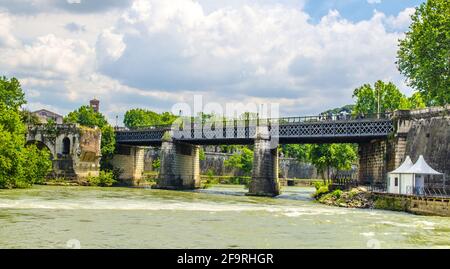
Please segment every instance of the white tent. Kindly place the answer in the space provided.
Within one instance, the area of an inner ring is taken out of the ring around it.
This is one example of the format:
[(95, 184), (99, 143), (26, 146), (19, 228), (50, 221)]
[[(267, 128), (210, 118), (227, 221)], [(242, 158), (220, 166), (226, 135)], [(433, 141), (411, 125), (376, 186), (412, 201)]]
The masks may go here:
[(409, 156), (406, 156), (405, 160), (398, 168), (391, 172), (389, 173), (397, 173), (395, 174), (403, 173), (407, 173), (411, 167), (415, 166), (414, 165)]
[(409, 171), (414, 165), (409, 156), (406, 156), (405, 160), (398, 168), (393, 171), (389, 173), (387, 186), (388, 188), (388, 192), (393, 193), (400, 193), (401, 183), (402, 182), (404, 181), (409, 182), (412, 180), (413, 175)]
[(443, 174), (435, 170), (428, 165), (424, 159), (422, 155), (420, 155), (416, 163), (413, 165), (411, 160), (408, 155), (403, 163), (403, 164), (393, 171), (389, 173), (388, 188), (388, 192), (392, 193), (403, 194), (407, 194), (422, 193), (424, 188), (425, 176), (430, 175), (443, 175)]
[(435, 170), (428, 165), (424, 159), (422, 155), (420, 155), (419, 158), (415, 164), (410, 168), (409, 172), (416, 174), (436, 175), (443, 175), (443, 173), (441, 173)]

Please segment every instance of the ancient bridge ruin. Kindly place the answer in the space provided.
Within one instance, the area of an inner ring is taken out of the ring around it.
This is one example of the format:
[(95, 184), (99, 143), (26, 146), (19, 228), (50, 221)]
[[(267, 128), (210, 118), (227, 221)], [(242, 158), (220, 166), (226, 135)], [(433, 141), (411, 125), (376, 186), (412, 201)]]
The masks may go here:
[(74, 179), (83, 178), (90, 176), (98, 176), (100, 167), (100, 163), (101, 153), (100, 149), (101, 139), (101, 132), (99, 128), (88, 128), (73, 124), (56, 124), (54, 125), (41, 124), (37, 125), (32, 125), (28, 126), (27, 139), (27, 144), (36, 144), (38, 148), (47, 148), (51, 154), (52, 163), (53, 167), (51, 175), (54, 178)]

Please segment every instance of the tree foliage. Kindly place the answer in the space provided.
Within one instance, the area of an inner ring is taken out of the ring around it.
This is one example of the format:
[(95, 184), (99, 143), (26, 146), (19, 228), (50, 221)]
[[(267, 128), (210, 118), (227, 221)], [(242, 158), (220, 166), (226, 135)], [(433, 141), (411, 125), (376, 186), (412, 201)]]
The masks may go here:
[(150, 110), (141, 109), (133, 109), (129, 110), (125, 113), (124, 120), (125, 127), (132, 128), (150, 126), (155, 125), (159, 125), (172, 124), (175, 120), (178, 117), (169, 112), (164, 112), (160, 114)]
[(39, 118), (36, 114), (31, 113), (31, 111), (23, 109), (23, 110), (20, 111), (20, 113), (22, 121), (23, 122), (29, 125), (33, 125), (40, 124), (41, 122)]
[(96, 126), (100, 128), (102, 128), (107, 125), (108, 125), (108, 123), (105, 117), (101, 113), (97, 112), (94, 111), (92, 107), (85, 105), (83, 106), (82, 106), (78, 109), (72, 112), (71, 112), (64, 118), (64, 122), (69, 123), (77, 123), (83, 126), (90, 127), (92, 128)]
[(406, 76), (409, 85), (421, 93), (427, 105), (444, 105), (450, 103), (450, 1), (446, 0), (428, 0), (419, 6), (411, 17), (412, 23), (404, 39), (400, 40), (397, 55), (398, 60), (397, 62), (399, 71)]
[(350, 170), (352, 165), (357, 159), (356, 146), (349, 144), (315, 144), (311, 146), (310, 155), (311, 163), (323, 174), (326, 170), (329, 179), (330, 173), (330, 168), (334, 168), (340, 170)]
[(239, 152), (234, 153), (230, 158), (225, 161), (225, 166), (234, 168), (238, 169), (243, 172), (244, 176), (250, 176), (251, 174), (253, 162), (253, 151), (244, 145), (243, 147), (241, 147)]
[(311, 145), (307, 144), (286, 144), (280, 146), (280, 151), (282, 152), (284, 157), (293, 158), (297, 159), (298, 161), (305, 162), (309, 162), (310, 158), (310, 151)]
[(398, 109), (406, 109), (421, 108), (425, 107), (425, 104), (420, 93), (418, 92), (414, 93), (410, 98), (407, 97), (391, 82), (386, 83), (380, 80), (375, 83), (373, 88), (370, 84), (365, 84), (360, 87), (355, 89), (353, 93), (353, 98), (357, 98), (353, 110), (353, 114), (376, 114), (378, 111), (378, 102), (380, 106), (380, 113), (388, 112), (392, 112)]
[(40, 150), (34, 145), (26, 146), (25, 133), (26, 135), (26, 127), (19, 109), (21, 105), (26, 104), (23, 91), (18, 80), (14, 78), (8, 80), (7, 78), (1, 76), (0, 81), (0, 188), (19, 188), (28, 187), (35, 183), (41, 182), (50, 170), (52, 164), (50, 158), (50, 154), (47, 149)]

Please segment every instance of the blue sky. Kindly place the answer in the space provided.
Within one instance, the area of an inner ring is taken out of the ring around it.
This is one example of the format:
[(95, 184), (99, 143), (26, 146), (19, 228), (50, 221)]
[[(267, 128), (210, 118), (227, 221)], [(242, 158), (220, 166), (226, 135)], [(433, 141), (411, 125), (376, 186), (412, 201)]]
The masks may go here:
[(358, 21), (370, 18), (373, 14), (373, 10), (375, 9), (387, 15), (395, 15), (406, 8), (420, 5), (424, 1), (416, 0), (307, 0), (304, 6), (304, 10), (311, 15), (312, 19), (317, 22), (322, 17), (326, 15), (330, 9), (336, 9), (345, 18), (351, 21)]
[(139, 107), (159, 111), (170, 111), (175, 103), (192, 103), (194, 95), (202, 95), (204, 103), (213, 102), (224, 104), (229, 102), (256, 103), (279, 103), (281, 115), (287, 116), (316, 114), (328, 109), (352, 103), (352, 90), (365, 83), (373, 83), (377, 80), (392, 81), (407, 95), (413, 93), (395, 67), (398, 39), (402, 38), (410, 23), (410, 16), (421, 1), (403, 0), (208, 0), (122, 0), (104, 1), (82, 0), (0, 0), (0, 65), (1, 75), (19, 77), (28, 100), (27, 109), (34, 110), (44, 108), (65, 114), (88, 102), (93, 96), (101, 100), (101, 110), (114, 123), (116, 114), (121, 119), (127, 109)]

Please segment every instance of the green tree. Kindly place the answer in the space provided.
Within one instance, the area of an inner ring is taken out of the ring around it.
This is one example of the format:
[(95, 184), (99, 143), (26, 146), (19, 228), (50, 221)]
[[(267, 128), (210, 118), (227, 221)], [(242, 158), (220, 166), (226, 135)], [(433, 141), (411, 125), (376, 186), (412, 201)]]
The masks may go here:
[(426, 105), (425, 101), (420, 92), (415, 92), (408, 100), (410, 108), (414, 109), (425, 108), (426, 106)]
[(77, 123), (83, 126), (92, 128), (96, 126), (100, 128), (102, 133), (101, 140), (101, 152), (102, 156), (101, 163), (101, 170), (113, 171), (113, 167), (111, 166), (110, 161), (114, 153), (115, 149), (116, 140), (115, 139), (115, 133), (113, 128), (108, 122), (103, 114), (94, 111), (92, 107), (88, 106), (81, 106), (80, 108), (70, 113), (64, 118), (64, 122), (69, 123)]
[(412, 95), (412, 97), (408, 98), (391, 82), (386, 83), (380, 80), (375, 83), (373, 88), (370, 84), (365, 84), (360, 87), (355, 89), (353, 93), (353, 98), (356, 98), (355, 105), (353, 109), (353, 114), (372, 114), (388, 112), (392, 112), (398, 109), (404, 109), (421, 108), (425, 106), (421, 95), (418, 91)]
[(64, 122), (69, 123), (77, 123), (83, 126), (90, 127), (92, 128), (96, 126), (100, 128), (104, 127), (104, 126), (108, 125), (108, 123), (105, 117), (101, 113), (97, 112), (94, 111), (92, 107), (85, 105), (83, 106), (82, 106), (78, 109), (74, 111), (69, 113), (64, 119)]
[(42, 150), (37, 149), (36, 145), (25, 146), (25, 140), (26, 128), (20, 112), (20, 106), (26, 103), (22, 89), (18, 80), (14, 78), (9, 80), (4, 77), (0, 77), (0, 188), (19, 188), (28, 187), (35, 183), (39, 183), (48, 173), (51, 166), (50, 154), (46, 149)]
[(311, 145), (307, 144), (285, 144), (280, 146), (280, 149), (284, 156), (285, 157), (294, 158), (302, 162), (307, 162), (310, 160), (310, 156), (309, 156)]
[(240, 151), (233, 154), (229, 159), (225, 160), (225, 166), (229, 167), (236, 168), (242, 171), (245, 176), (250, 176), (251, 174), (253, 162), (253, 151), (251, 150), (247, 147), (243, 146), (240, 150)]
[(372, 114), (376, 113), (377, 109), (377, 105), (376, 100), (375, 93), (373, 89), (370, 84), (364, 84), (364, 85), (354, 90), (352, 98), (356, 98), (355, 106), (353, 110), (354, 115), (355, 114)]
[(22, 105), (26, 104), (25, 96), (20, 84), (20, 83), (16, 78), (12, 78), (8, 80), (5, 76), (0, 77), (0, 102), (5, 105), (5, 106), (14, 110), (18, 110)]
[(412, 22), (404, 39), (399, 41), (399, 49), (397, 53), (397, 63), (399, 71), (407, 77), (408, 84), (421, 93), (427, 105), (444, 105), (450, 103), (450, 1), (446, 0), (428, 0), (417, 7), (415, 13), (411, 16)]
[(142, 127), (156, 125), (161, 125), (172, 124), (175, 120), (178, 117), (169, 112), (164, 112), (160, 114), (150, 110), (146, 110), (137, 108), (139, 109), (134, 109), (128, 110), (125, 114), (124, 119), (124, 123), (126, 127), (131, 128)]
[(349, 144), (316, 144), (311, 146), (310, 156), (312, 164), (314, 164), (318, 171), (319, 171), (323, 176), (326, 170), (327, 174), (327, 178), (330, 178), (330, 168), (334, 168), (340, 170), (349, 170), (351, 166), (357, 159), (356, 146)]
[(33, 125), (40, 124), (41, 122), (39, 118), (36, 114), (32, 114), (29, 110), (25, 110), (25, 109), (20, 111), (21, 117), (23, 122), (27, 124)]

